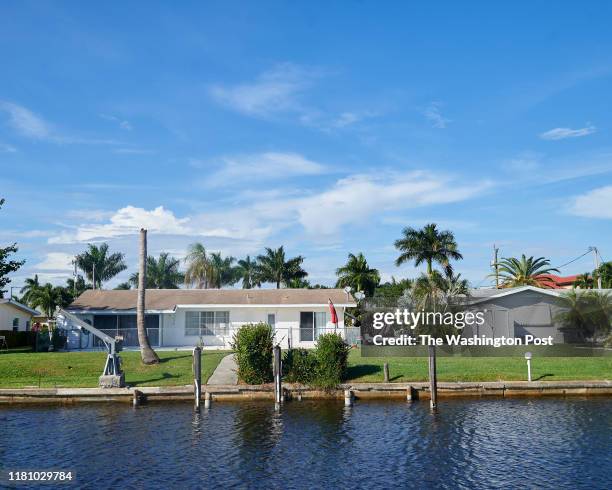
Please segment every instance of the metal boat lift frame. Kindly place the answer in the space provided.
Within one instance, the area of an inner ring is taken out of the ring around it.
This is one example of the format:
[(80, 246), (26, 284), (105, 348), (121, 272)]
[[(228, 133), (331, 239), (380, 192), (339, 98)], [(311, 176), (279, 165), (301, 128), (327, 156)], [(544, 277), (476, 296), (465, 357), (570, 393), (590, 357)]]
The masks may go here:
[(58, 307), (56, 311), (56, 320), (63, 320), (62, 323), (69, 323), (75, 325), (80, 330), (87, 330), (102, 341), (105, 345), (108, 353), (107, 358), (102, 376), (121, 376), (121, 360), (117, 353), (122, 350), (122, 345), (121, 341), (108, 335), (65, 310)]

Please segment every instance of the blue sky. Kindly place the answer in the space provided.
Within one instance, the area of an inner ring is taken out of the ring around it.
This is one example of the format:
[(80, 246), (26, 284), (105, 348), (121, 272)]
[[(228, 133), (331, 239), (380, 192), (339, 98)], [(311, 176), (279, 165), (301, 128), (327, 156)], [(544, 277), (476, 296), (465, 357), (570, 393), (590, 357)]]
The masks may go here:
[[(464, 259), (456, 268), (475, 285), (489, 285), (491, 249), (496, 242), (503, 256), (544, 255), (556, 266), (579, 256), (591, 245), (598, 246), (604, 259), (612, 258), (612, 146), (609, 141), (612, 124), (612, 5), (608, 2), (507, 2), (431, 2), (419, 5), (406, 2), (218, 2), (110, 2), (102, 6), (77, 2), (3, 2), (0, 8), (0, 195), (8, 200), (0, 213), (0, 244), (17, 241), (26, 264), (13, 278), (13, 287), (35, 273), (59, 285), (70, 275), (70, 259), (90, 242), (107, 241), (113, 250), (125, 252), (130, 269), (108, 286), (125, 279), (136, 267), (137, 229), (149, 228), (151, 254), (167, 251), (182, 258), (189, 243), (200, 240), (207, 248), (240, 257), (284, 244), (290, 254), (302, 254), (312, 282), (333, 283), (335, 270), (350, 252), (364, 252), (369, 262), (382, 271), (383, 279), (416, 276), (412, 266), (395, 267), (393, 242), (405, 226), (418, 227), (433, 221), (454, 232)], [(593, 269), (590, 255), (561, 270), (568, 275)]]

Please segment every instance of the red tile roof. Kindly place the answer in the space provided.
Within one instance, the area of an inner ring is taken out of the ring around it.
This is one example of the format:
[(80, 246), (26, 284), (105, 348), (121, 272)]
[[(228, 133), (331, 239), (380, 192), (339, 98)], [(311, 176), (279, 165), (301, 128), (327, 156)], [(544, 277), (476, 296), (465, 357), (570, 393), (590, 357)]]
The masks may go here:
[(543, 274), (536, 277), (538, 281), (543, 287), (554, 289), (561, 289), (566, 288), (573, 285), (579, 275), (563, 276), (559, 276), (552, 274)]

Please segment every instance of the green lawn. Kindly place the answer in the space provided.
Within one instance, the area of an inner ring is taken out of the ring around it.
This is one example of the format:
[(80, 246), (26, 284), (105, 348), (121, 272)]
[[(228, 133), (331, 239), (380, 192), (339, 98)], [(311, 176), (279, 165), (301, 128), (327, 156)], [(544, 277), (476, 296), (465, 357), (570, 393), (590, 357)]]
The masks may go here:
[[(0, 353), (0, 388), (43, 387), (95, 387), (104, 365), (105, 354), (101, 352), (73, 352), (39, 353), (9, 351)], [(506, 381), (526, 379), (526, 363), (524, 359), (503, 357), (486, 358), (437, 357), (438, 381)], [(158, 351), (162, 362), (158, 365), (144, 367), (140, 360), (140, 352), (121, 352), (127, 384), (134, 386), (186, 385), (192, 383), (192, 356), (190, 351)], [(428, 375), (427, 358), (404, 358), (400, 357), (378, 358), (361, 357), (359, 350), (352, 350), (349, 359), (349, 380), (356, 382), (383, 382), (383, 363), (389, 362), (391, 382), (426, 381)], [(612, 378), (612, 357), (583, 357), (577, 358), (543, 357), (532, 360), (532, 376), (534, 380), (554, 381), (561, 380), (595, 380)], [(203, 382), (208, 379), (227, 351), (204, 351), (202, 357), (202, 374)]]
[[(19, 352), (0, 352), (0, 388), (19, 388), (28, 386), (43, 387), (96, 387), (104, 366), (106, 353), (100, 352), (65, 352), (43, 353)], [(145, 366), (140, 361), (140, 352), (128, 351), (120, 353), (128, 385), (138, 386), (184, 385), (193, 383), (192, 368), (192, 355), (190, 351), (158, 351), (161, 361), (159, 365)], [(222, 358), (230, 352), (224, 351), (204, 351), (202, 355), (202, 381), (206, 382)]]
[[(439, 381), (499, 381), (526, 380), (527, 376), (526, 360), (522, 358), (497, 357), (493, 358), (437, 357), (437, 373)], [(356, 382), (383, 382), (383, 363), (388, 362), (391, 382), (428, 381), (428, 359), (423, 357), (413, 358), (392, 357), (386, 358), (361, 357), (359, 350), (352, 350), (349, 357), (349, 380)], [(612, 379), (612, 357), (575, 357), (571, 358), (543, 357), (532, 360), (532, 379), (546, 381), (571, 380), (593, 380)]]

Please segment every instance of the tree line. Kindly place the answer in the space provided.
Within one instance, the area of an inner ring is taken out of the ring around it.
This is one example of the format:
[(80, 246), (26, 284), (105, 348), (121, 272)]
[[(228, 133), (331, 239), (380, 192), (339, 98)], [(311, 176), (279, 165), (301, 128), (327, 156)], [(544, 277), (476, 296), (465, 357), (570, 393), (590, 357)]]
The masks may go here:
[[(410, 261), (416, 268), (425, 264), (425, 272), (416, 278), (395, 279), (382, 283), (379, 270), (370, 266), (363, 253), (348, 253), (347, 263), (336, 269), (336, 287), (349, 288), (354, 292), (363, 292), (365, 297), (375, 297), (380, 301), (394, 302), (408, 290), (426, 302), (444, 296), (469, 295), (469, 282), (455, 272), (453, 263), (463, 259), (453, 233), (448, 230), (440, 230), (434, 222), (419, 229), (407, 227), (402, 230), (401, 237), (393, 243), (399, 254), (394, 262), (398, 267)], [(238, 284), (245, 289), (260, 287), (264, 284), (271, 284), (278, 288), (327, 288), (320, 284), (311, 284), (303, 267), (304, 256), (288, 257), (283, 246), (275, 249), (266, 247), (263, 254), (238, 260), (232, 256), (224, 256), (219, 252), (209, 252), (201, 242), (190, 245), (184, 261), (185, 269), (181, 271), (181, 260), (163, 251), (158, 257), (147, 256), (145, 286), (150, 289), (175, 289), (182, 286), (196, 288), (221, 288)], [(67, 280), (65, 286), (55, 286), (49, 283), (41, 284), (37, 276), (27, 279), (15, 299), (52, 316), (56, 306), (66, 307), (87, 289), (101, 289), (104, 284), (128, 268), (123, 252), (110, 252), (108, 244), (104, 243), (99, 245), (89, 244), (86, 250), (75, 257), (76, 266), (83, 273)], [(529, 285), (552, 288), (551, 274), (559, 270), (550, 266), (550, 260), (543, 257), (528, 257), (524, 254), (519, 258), (511, 257), (503, 258), (497, 263), (497, 272), (490, 275), (499, 278), (501, 288)], [(593, 288), (597, 278), (602, 278), (602, 288), (612, 288), (612, 262), (605, 262), (596, 270), (578, 277), (575, 286), (584, 289)], [(17, 271), (24, 263), (10, 258), (18, 251), (16, 243), (0, 249), (0, 292), (9, 283), (8, 274)], [(136, 272), (114, 289), (130, 289), (138, 286), (138, 273)], [(0, 208), (5, 201), (0, 198)]]

